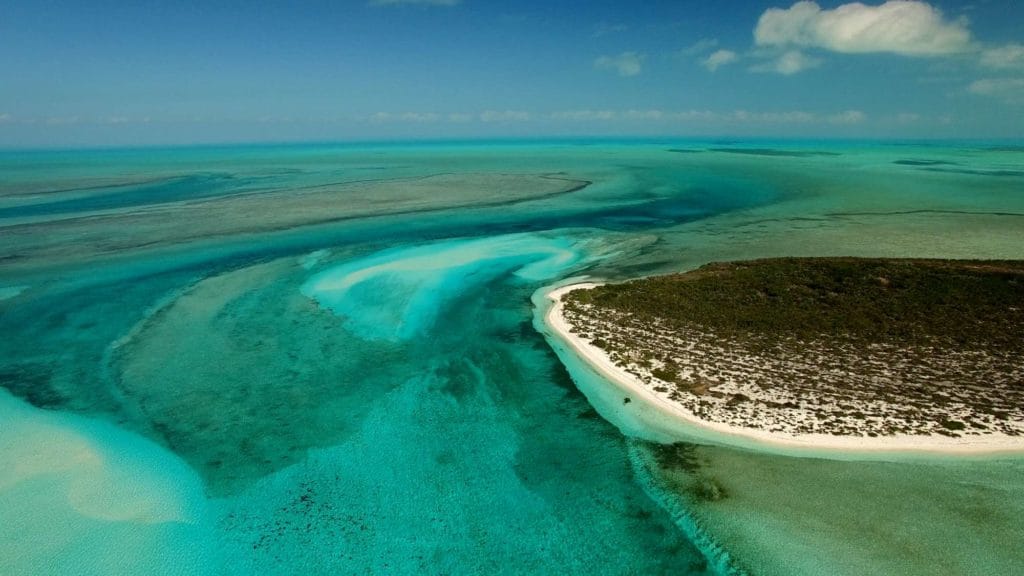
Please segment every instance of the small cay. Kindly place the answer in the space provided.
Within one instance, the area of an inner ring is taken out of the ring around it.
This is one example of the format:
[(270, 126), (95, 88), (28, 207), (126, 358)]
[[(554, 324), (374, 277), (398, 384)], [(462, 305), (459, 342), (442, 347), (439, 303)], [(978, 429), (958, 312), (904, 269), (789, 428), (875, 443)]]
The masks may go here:
[(963, 261), (843, 258), (790, 258), (709, 264), (691, 272), (579, 289), (560, 290), (561, 299), (552, 310), (552, 325), (585, 356), (617, 374), (619, 383), (670, 407), (689, 420), (735, 434), (781, 442), (868, 449), (1024, 450), (1024, 261)]

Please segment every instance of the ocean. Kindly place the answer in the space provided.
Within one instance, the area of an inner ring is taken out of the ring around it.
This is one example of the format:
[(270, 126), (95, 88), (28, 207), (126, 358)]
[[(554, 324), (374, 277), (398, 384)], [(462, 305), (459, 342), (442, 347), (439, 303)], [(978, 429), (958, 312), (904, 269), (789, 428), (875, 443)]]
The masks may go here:
[(610, 281), (691, 269), (707, 262), (777, 256), (860, 256), (1004, 259), (1024, 257), (1024, 146), (1007, 142), (665, 141), (544, 141), (329, 144), (0, 152), (0, 493), (0, 571), (4, 574), (752, 574), (1011, 574), (1024, 567), (1024, 457), (852, 456), (840, 453), (782, 454), (739, 445), (695, 444), (670, 423), (645, 414), (549, 338), (539, 320), (544, 288), (580, 278)]

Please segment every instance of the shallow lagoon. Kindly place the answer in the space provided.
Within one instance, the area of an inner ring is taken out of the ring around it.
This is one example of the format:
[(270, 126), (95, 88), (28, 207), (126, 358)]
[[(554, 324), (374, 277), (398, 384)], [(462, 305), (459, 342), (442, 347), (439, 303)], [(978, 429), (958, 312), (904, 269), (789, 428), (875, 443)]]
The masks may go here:
[[(555, 572), (699, 574), (738, 566), (753, 573), (942, 573), (939, 564), (982, 575), (1024, 562), (1013, 543), (1019, 542), (1020, 458), (963, 463), (835, 462), (712, 447), (694, 448), (692, 467), (652, 458), (648, 440), (675, 441), (678, 430), (641, 418), (569, 362), (569, 373), (534, 326), (531, 295), (545, 284), (580, 275), (611, 279), (692, 267), (711, 260), (782, 255), (855, 255), (1012, 258), (1024, 253), (1024, 155), (974, 144), (669, 143), (270, 147), (112, 152), (3, 153), (0, 225), (0, 383), (12, 393), (0, 403), (4, 461), (30, 462), (32, 467), (0, 479), (0, 513), (18, 521), (0, 526), (0, 554), (6, 573), (129, 573), (158, 566), (170, 573), (520, 573)], [(85, 494), (92, 503), (116, 499), (123, 513), (97, 520), (88, 507), (66, 505)], [(67, 466), (68, 452), (112, 455), (104, 467)], [(723, 499), (693, 499), (693, 481), (721, 483)], [(24, 453), (43, 432), (54, 452)], [(103, 534), (138, 534), (112, 551)], [(33, 544), (44, 536), (67, 545), (46, 549)]]

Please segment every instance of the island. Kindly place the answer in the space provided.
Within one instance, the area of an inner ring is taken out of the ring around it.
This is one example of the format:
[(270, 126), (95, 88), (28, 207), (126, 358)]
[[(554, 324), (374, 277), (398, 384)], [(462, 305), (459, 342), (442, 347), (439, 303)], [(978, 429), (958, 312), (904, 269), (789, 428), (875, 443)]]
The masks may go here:
[(546, 323), (576, 354), (623, 391), (623, 403), (642, 400), (693, 424), (734, 437), (798, 446), (902, 451), (989, 452), (1024, 450), (1024, 261), (988, 261), (840, 258), (781, 258), (708, 264), (693, 271), (611, 284), (575, 284), (551, 290)]

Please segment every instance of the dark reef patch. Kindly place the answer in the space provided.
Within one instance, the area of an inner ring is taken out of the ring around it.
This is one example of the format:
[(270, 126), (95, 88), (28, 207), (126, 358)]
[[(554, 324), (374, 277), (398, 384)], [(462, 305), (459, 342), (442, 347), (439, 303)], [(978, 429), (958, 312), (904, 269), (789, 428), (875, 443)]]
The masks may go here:
[(52, 385), (50, 372), (43, 366), (33, 365), (12, 365), (4, 368), (0, 373), (0, 386), (6, 389), (13, 395), (22, 399), (39, 408), (53, 409), (63, 407), (68, 399)]
[(770, 148), (710, 148), (708, 151), (755, 156), (804, 158), (809, 157), (829, 157), (840, 156), (841, 154), (836, 152), (822, 151), (796, 150), (786, 150)]
[(998, 146), (983, 148), (981, 148), (982, 151), (991, 152), (1009, 152), (1024, 153), (1024, 145), (1006, 145), (1004, 146)]
[(825, 214), (830, 218), (834, 218), (864, 216), (898, 216), (920, 214), (939, 214), (962, 215), (991, 216), (1024, 217), (1024, 213), (1008, 212), (992, 212), (949, 210), (940, 210), (922, 209), (920, 210), (888, 211), (889, 212), (835, 212)]
[(924, 167), (923, 170), (934, 172), (979, 176), (1000, 177), (1024, 177), (1024, 171), (1016, 170), (987, 170), (965, 169), (940, 168), (934, 167)]
[(701, 465), (696, 452), (697, 446), (693, 444), (682, 442), (678, 442), (670, 444), (649, 444), (652, 453), (659, 466), (666, 469), (676, 469), (691, 473), (695, 473), (701, 470)]
[(241, 179), (229, 174), (194, 174), (137, 184), (117, 186), (104, 189), (96, 189), (94, 194), (83, 197), (4, 208), (0, 209), (0, 218), (7, 218), (52, 215), (115, 209), (134, 208), (170, 202), (216, 197), (234, 192), (250, 183), (250, 179)]
[(960, 165), (959, 163), (955, 162), (935, 160), (900, 159), (893, 162), (893, 164), (900, 165), (921, 167), (930, 166), (953, 166)]

